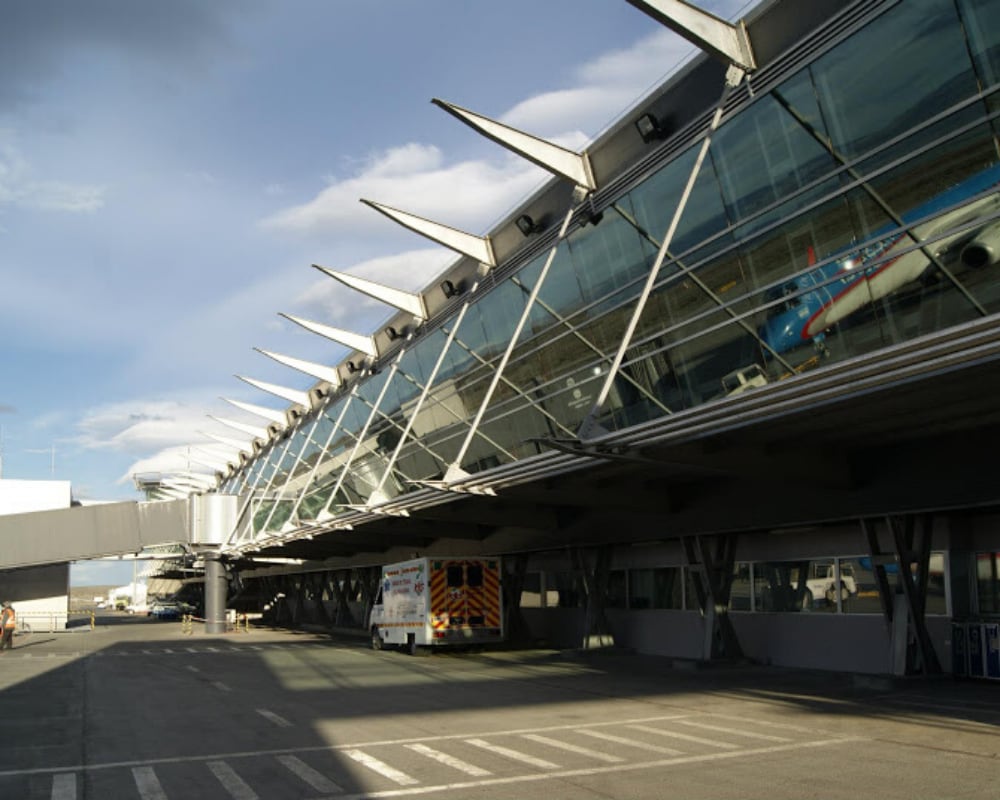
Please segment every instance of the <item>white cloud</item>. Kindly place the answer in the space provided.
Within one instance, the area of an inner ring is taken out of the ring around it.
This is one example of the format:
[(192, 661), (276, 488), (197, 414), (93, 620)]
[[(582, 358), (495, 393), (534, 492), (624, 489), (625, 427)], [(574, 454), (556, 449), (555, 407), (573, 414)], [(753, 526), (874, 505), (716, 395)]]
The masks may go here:
[(33, 169), (18, 148), (10, 131), (2, 131), (0, 141), (0, 206), (4, 204), (46, 211), (93, 212), (103, 207), (105, 187), (76, 184), (60, 181), (34, 179), (32, 175)]
[(204, 409), (169, 400), (140, 401), (109, 404), (89, 410), (77, 424), (78, 435), (75, 443), (87, 449), (111, 449), (123, 452), (146, 452), (192, 438), (199, 425), (203, 426), (206, 421)]
[(332, 183), (309, 202), (280, 211), (263, 221), (264, 226), (293, 232), (376, 231), (387, 223), (359, 202), (360, 198), (372, 199), (380, 203), (475, 232), (495, 219), (543, 181), (546, 173), (521, 159), (503, 158), (497, 164), (475, 159), (446, 166), (438, 147), (410, 143), (371, 156), (358, 174)]
[[(375, 216), (357, 201), (365, 198), (465, 229), (477, 230), (499, 218), (548, 177), (545, 172), (512, 155), (495, 162), (471, 160), (448, 164), (440, 150), (432, 145), (411, 142), (369, 156), (355, 174), (346, 178), (328, 178), (329, 185), (310, 201), (281, 210), (263, 221), (265, 227), (298, 233), (335, 232), (374, 230)], [(573, 77), (574, 88), (546, 92), (524, 99), (500, 117), (504, 123), (578, 151), (614, 118), (695, 51), (692, 44), (666, 29), (645, 37), (628, 48), (607, 53), (577, 69)], [(715, 14), (728, 15), (737, 7), (733, 0), (716, 3)]]
[[(207, 418), (205, 407), (181, 399), (177, 400), (139, 400), (109, 404), (88, 410), (76, 425), (77, 435), (73, 442), (86, 450), (107, 450), (135, 455), (136, 459), (117, 481), (119, 485), (130, 482), (135, 474), (190, 472), (210, 474), (224, 462), (236, 460), (236, 451), (203, 435), (202, 431), (220, 431), (220, 426)], [(246, 440), (249, 448), (249, 437), (233, 430), (219, 434), (238, 441)], [(233, 413), (221, 416), (241, 418), (240, 412), (229, 407)], [(203, 397), (207, 392), (203, 389), (191, 394)]]

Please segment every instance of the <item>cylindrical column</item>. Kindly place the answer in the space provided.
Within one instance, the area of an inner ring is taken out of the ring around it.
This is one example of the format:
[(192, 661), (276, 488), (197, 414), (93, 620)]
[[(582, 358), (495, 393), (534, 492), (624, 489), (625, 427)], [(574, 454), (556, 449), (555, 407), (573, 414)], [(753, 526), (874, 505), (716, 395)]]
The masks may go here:
[(225, 616), (227, 593), (227, 581), (224, 567), (218, 554), (205, 554), (204, 592), (205, 608), (205, 634), (225, 633)]

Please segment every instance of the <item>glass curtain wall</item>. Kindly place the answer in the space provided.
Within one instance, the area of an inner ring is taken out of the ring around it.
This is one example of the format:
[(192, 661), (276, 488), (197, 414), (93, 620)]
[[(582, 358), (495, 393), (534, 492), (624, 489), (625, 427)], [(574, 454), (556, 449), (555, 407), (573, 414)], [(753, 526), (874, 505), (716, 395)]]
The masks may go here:
[[(697, 405), (746, 388), (726, 380), (734, 371), (751, 371), (757, 384), (779, 380), (824, 364), (862, 354), (997, 311), (1000, 301), (994, 261), (1000, 234), (1000, 178), (995, 111), (998, 21), (987, 17), (984, 3), (944, 0), (906, 0), (754, 101), (720, 127), (674, 238), (669, 256), (629, 349), (600, 423), (615, 430)], [(480, 427), (484, 439), (471, 449), (461, 467), (473, 471), (537, 453), (546, 438), (575, 432), (591, 407), (694, 162), (695, 145), (605, 209), (601, 223), (577, 228), (562, 242), (517, 347)], [(454, 387), (461, 408), (474, 415), (494, 364), (538, 277), (542, 256), (482, 298), (463, 345), (477, 357)]]
[[(762, 88), (718, 129), (599, 422), (607, 429), (621, 429), (833, 362), (870, 352), (1000, 311), (1000, 156), (1000, 17), (992, 0), (903, 0), (775, 86)], [(562, 242), (461, 467), (471, 473), (540, 453), (547, 439), (573, 436), (591, 409), (694, 163), (698, 141), (605, 207), (600, 221), (576, 227)], [(381, 481), (388, 497), (441, 477), (460, 450), (548, 256), (546, 252), (476, 295), (464, 318), (418, 338), (404, 355), (346, 478), (338, 480), (382, 388), (387, 368), (362, 383), (339, 428), (332, 429), (349, 395), (331, 402), (290, 477), (304, 482), (298, 517), (307, 520), (328, 504), (363, 503)], [(425, 403), (417, 411), (417, 402), (451, 333), (455, 335)], [(255, 470), (289, 470), (282, 460), (258, 458)], [(382, 481), (389, 457), (403, 441), (392, 475)]]

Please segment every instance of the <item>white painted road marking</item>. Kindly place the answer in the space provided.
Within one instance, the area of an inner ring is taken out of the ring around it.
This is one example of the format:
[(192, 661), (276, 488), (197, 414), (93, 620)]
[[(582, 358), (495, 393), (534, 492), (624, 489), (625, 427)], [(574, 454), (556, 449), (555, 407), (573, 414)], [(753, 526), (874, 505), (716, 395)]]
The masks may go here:
[(492, 774), (490, 771), (468, 763), (457, 758), (422, 744), (409, 744), (404, 746), (413, 751), (437, 761), (450, 767), (476, 777), (484, 777)]
[(779, 742), (787, 742), (791, 740), (786, 737), (782, 737), (752, 732), (741, 729), (736, 729), (717, 726), (692, 721), (688, 719), (684, 719), (675, 721), (679, 724), (685, 725), (697, 728), (757, 739)]
[(259, 800), (258, 796), (235, 772), (229, 765), (221, 761), (208, 762), (207, 766), (234, 800)]
[(133, 778), (142, 800), (168, 800), (153, 770), (151, 767), (137, 767), (132, 769)]
[(75, 773), (61, 773), (53, 776), (51, 796), (51, 800), (76, 800), (76, 777)]
[(690, 735), (643, 725), (630, 725), (626, 727), (632, 729), (661, 736), (674, 738), (691, 742), (724, 749), (738, 749), (739, 745), (707, 739)]
[(256, 712), (279, 727), (292, 727), (293, 723), (274, 712), (264, 709), (256, 709)]
[(660, 753), (666, 755), (676, 756), (683, 755), (682, 751), (672, 749), (650, 744), (646, 742), (619, 736), (600, 731), (585, 729), (580, 729), (579, 733), (600, 739), (652, 752)]
[(609, 763), (619, 763), (624, 761), (624, 759), (613, 755), (593, 750), (544, 736), (535, 734), (524, 734), (523, 737), (532, 741), (585, 756), (591, 758)]
[(211, 684), (221, 691), (229, 692), (232, 691), (231, 687), (224, 683), (220, 681), (216, 681)]
[(412, 785), (420, 783), (416, 779), (392, 767), (360, 750), (347, 750), (344, 754), (353, 760), (361, 764), (371, 770), (401, 785)]
[(282, 764), (318, 792), (333, 793), (339, 793), (343, 791), (341, 787), (293, 755), (281, 755), (276, 758)]
[(486, 750), (506, 757), (518, 761), (543, 769), (560, 769), (559, 765), (546, 760), (534, 757), (516, 750), (492, 744), (482, 739), (466, 739), (467, 743)]
[(422, 786), (408, 789), (396, 789), (365, 792), (328, 798), (323, 800), (373, 800), (420, 795), (436, 796), (447, 791), (466, 791), (480, 787), (505, 786), (549, 780), (633, 772), (681, 765), (711, 762), (841, 744), (869, 741), (862, 737), (844, 737), (844, 738), (792, 743), (759, 748), (697, 755), (607, 766), (563, 770), (555, 772), (532, 773), (506, 777), (494, 777), (481, 780)]

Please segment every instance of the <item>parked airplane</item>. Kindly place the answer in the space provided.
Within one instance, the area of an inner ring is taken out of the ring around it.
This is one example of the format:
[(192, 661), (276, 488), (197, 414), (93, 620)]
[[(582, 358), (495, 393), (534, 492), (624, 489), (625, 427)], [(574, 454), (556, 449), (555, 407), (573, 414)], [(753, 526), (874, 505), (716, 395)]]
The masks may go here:
[[(787, 298), (774, 306), (759, 331), (761, 338), (779, 355), (811, 341), (820, 346), (829, 328), (869, 304), (920, 278), (934, 268), (924, 250), (929, 250), (936, 257), (950, 259), (958, 247), (960, 262), (967, 267), (978, 268), (1000, 262), (1000, 220), (994, 219), (984, 225), (936, 238), (942, 232), (1000, 212), (1000, 193), (979, 196), (992, 189), (1000, 189), (1000, 164), (976, 174), (912, 210), (902, 217), (905, 224), (913, 223), (912, 236), (898, 230), (883, 238), (873, 238), (868, 245), (802, 274), (774, 290), (768, 299)], [(815, 256), (811, 247), (808, 254), (808, 265), (816, 264)], [(923, 249), (917, 247), (918, 242), (933, 240)], [(885, 233), (897, 226), (886, 226)], [(978, 198), (964, 203), (970, 197)]]

